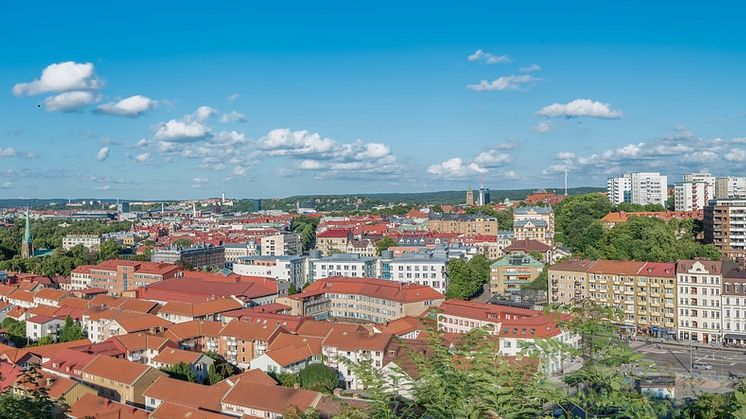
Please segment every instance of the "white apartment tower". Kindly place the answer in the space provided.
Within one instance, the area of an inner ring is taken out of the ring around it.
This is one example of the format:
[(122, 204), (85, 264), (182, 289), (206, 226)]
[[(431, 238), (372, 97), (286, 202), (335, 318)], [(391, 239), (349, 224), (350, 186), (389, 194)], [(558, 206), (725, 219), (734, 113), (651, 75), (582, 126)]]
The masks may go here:
[(636, 172), (630, 174), (631, 180), (631, 203), (642, 205), (653, 204), (659, 204), (665, 207), (668, 195), (667, 188), (667, 177), (656, 172)]
[(718, 199), (723, 199), (746, 198), (746, 177), (737, 177), (730, 176), (726, 177), (718, 177), (715, 181), (715, 186), (714, 197)]
[(713, 199), (715, 194), (715, 178), (708, 173), (688, 173), (683, 175), (683, 182), (676, 183), (674, 189), (674, 206), (676, 211), (693, 211), (703, 209), (709, 200)]
[(631, 202), (631, 191), (632, 187), (631, 182), (631, 177), (628, 173), (620, 177), (612, 178), (607, 179), (607, 195), (611, 203), (615, 205), (618, 205), (624, 202)]

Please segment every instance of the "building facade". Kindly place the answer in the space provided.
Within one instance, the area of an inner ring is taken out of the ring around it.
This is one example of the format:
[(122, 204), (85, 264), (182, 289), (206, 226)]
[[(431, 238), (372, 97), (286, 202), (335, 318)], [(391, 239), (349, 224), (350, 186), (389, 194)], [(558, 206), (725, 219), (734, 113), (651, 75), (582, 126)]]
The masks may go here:
[(746, 256), (746, 199), (716, 199), (709, 202), (704, 209), (704, 242), (714, 245), (721, 253), (725, 258), (732, 259)]
[(722, 280), (722, 262), (718, 261), (692, 260), (682, 260), (677, 263), (678, 309), (678, 332), (679, 340), (705, 343), (720, 342), (722, 338), (721, 299)]
[(261, 255), (270, 256), (280, 256), (301, 255), (303, 251), (301, 239), (299, 233), (281, 232), (279, 234), (261, 237)]

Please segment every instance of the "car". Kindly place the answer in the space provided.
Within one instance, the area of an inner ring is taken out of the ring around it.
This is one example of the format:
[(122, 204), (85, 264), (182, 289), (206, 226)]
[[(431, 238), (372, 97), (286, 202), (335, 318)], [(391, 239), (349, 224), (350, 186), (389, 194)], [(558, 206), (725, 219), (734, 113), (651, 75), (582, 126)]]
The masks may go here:
[(695, 369), (702, 370), (710, 370), (713, 368), (709, 364), (701, 362), (695, 362), (693, 365), (694, 370)]

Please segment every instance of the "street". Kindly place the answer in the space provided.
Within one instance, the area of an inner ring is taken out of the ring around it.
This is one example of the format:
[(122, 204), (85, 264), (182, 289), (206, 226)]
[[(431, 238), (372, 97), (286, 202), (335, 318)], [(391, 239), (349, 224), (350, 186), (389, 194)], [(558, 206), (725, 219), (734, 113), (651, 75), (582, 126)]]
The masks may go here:
[(648, 360), (654, 362), (659, 369), (680, 374), (690, 374), (691, 361), (705, 363), (711, 366), (710, 370), (693, 370), (694, 375), (703, 377), (727, 377), (733, 374), (740, 376), (746, 376), (746, 356), (743, 351), (739, 351), (713, 348), (693, 347), (677, 344), (639, 342), (632, 345), (634, 351), (642, 355)]

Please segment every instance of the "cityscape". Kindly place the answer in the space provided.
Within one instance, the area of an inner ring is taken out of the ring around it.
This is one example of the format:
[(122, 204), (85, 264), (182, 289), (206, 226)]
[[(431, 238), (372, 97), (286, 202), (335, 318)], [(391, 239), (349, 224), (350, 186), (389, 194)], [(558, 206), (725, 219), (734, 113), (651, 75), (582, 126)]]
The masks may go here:
[(158, 4), (129, 4), (13, 4), (1, 28), (7, 60), (0, 67), (2, 118), (0, 122), (0, 418), (139, 419), (587, 418), (746, 419), (746, 114), (743, 108), (746, 33), (739, 18), (743, 5), (644, 4), (615, 5), (586, 2), (521, 4), (298, 3)]

